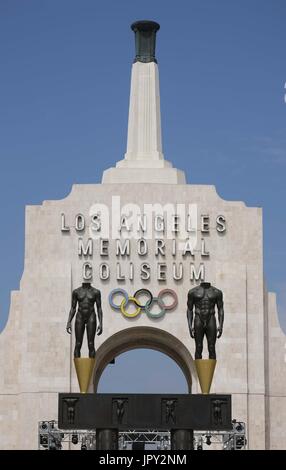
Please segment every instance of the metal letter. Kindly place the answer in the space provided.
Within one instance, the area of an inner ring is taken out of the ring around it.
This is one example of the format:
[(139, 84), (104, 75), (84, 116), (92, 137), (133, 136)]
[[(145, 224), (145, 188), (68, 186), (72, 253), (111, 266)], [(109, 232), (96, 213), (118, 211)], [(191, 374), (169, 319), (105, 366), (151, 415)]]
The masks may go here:
[(209, 233), (210, 228), (209, 227), (209, 216), (207, 215), (202, 215), (201, 218), (201, 232), (204, 233)]
[(192, 263), (191, 262), (190, 267), (191, 272), (190, 277), (191, 281), (197, 280), (195, 281), (201, 280), (203, 281), (205, 277), (205, 268), (204, 264), (201, 263), (199, 268), (197, 272), (194, 264)]
[(219, 233), (222, 233), (226, 231), (226, 219), (223, 215), (219, 215), (216, 219), (216, 224), (217, 224), (216, 228)]
[(116, 239), (116, 256), (125, 256), (125, 255), (129, 256), (130, 254), (130, 239), (123, 239), (125, 240)]
[(150, 277), (150, 267), (149, 263), (143, 263), (141, 266), (141, 271), (140, 276), (142, 280), (148, 280)]
[(77, 214), (75, 218), (75, 227), (76, 231), (83, 231), (85, 228), (85, 219), (83, 215), (81, 214)]
[(164, 240), (160, 239), (155, 239), (155, 256), (158, 256), (160, 254), (163, 256), (165, 256), (165, 244)]
[(177, 245), (176, 241), (177, 243), (176, 239), (172, 239), (172, 256), (176, 256), (177, 249)]
[(134, 265), (131, 261), (129, 267), (129, 280), (133, 280), (134, 278)]
[(166, 273), (165, 268), (166, 270), (167, 264), (165, 263), (157, 263), (157, 277), (158, 281), (161, 281), (166, 280)]
[(130, 231), (130, 228), (128, 224), (127, 217), (126, 215), (122, 215), (120, 221), (120, 227), (119, 231), (121, 232), (124, 228), (126, 231)]
[(139, 256), (143, 256), (147, 254), (148, 250), (148, 246), (146, 240), (143, 238), (142, 238), (137, 241), (137, 246), (138, 254)]
[(110, 269), (108, 264), (105, 263), (101, 263), (99, 267), (99, 276), (101, 280), (107, 280), (109, 278), (110, 274)]
[(192, 256), (194, 256), (193, 249), (192, 250), (191, 240), (189, 239), (187, 239), (185, 243), (185, 244), (182, 255), (184, 256), (188, 253)]
[(108, 252), (109, 240), (107, 239), (100, 239), (100, 256), (108, 256)]
[(94, 214), (91, 219), (92, 223), (91, 228), (93, 231), (100, 231), (101, 229), (101, 225), (100, 214)]
[(89, 262), (85, 262), (83, 265), (83, 279), (86, 280), (91, 280), (92, 278), (92, 266)]
[(207, 256), (209, 256), (209, 252), (207, 251), (206, 250), (205, 243), (205, 239), (202, 238), (201, 241), (201, 256), (209, 257)]
[(178, 280), (182, 279), (183, 275), (183, 263), (180, 262), (179, 265), (179, 275), (177, 272), (177, 263), (173, 263), (173, 278), (174, 280)]
[(179, 232), (179, 223), (180, 219), (179, 215), (172, 215), (172, 232)]
[(163, 215), (156, 215), (154, 221), (154, 230), (158, 232), (164, 232), (165, 228), (164, 217)]
[(137, 230), (139, 231), (146, 232), (147, 228), (147, 221), (146, 214), (142, 214), (144, 215), (140, 215), (138, 219)]
[(116, 279), (120, 281), (123, 280), (125, 280), (125, 275), (122, 274), (121, 270), (121, 266), (119, 262), (117, 262), (116, 265)]
[(84, 246), (84, 242), (82, 238), (80, 237), (78, 240), (78, 256), (92, 256), (93, 254), (93, 240), (90, 238), (88, 238), (86, 246)]
[(63, 212), (61, 215), (61, 231), (64, 232), (68, 232), (70, 231), (70, 227), (69, 227), (65, 225), (65, 215)]

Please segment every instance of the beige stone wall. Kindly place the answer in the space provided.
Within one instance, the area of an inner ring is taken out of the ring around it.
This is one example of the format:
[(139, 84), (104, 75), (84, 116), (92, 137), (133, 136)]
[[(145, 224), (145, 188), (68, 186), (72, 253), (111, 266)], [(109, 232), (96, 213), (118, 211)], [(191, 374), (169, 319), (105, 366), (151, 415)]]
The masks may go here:
[(267, 298), (267, 313), (266, 320), (267, 324), (266, 353), (267, 357), (266, 368), (267, 383), (266, 394), (266, 406), (268, 418), (268, 424), (267, 447), (271, 449), (285, 449), (286, 415), (286, 338), (280, 326), (278, 316), (276, 302), (276, 295), (273, 293), (268, 293)]
[[(242, 202), (225, 201), (218, 196), (213, 186), (158, 184), (131, 184), (75, 185), (69, 197), (59, 201), (46, 201), (40, 206), (28, 206), (26, 212), (25, 255), (25, 266), (19, 292), (12, 292), (9, 320), (6, 327), (0, 336), (0, 420), (1, 448), (37, 448), (37, 422), (43, 419), (55, 419), (57, 415), (57, 392), (78, 391), (72, 360), (73, 341), (65, 331), (72, 290), (81, 284), (83, 260), (78, 257), (77, 250), (78, 236), (73, 229), (64, 235), (61, 231), (61, 213), (65, 212), (67, 223), (72, 225), (77, 212), (88, 217), (91, 205), (101, 202), (110, 205), (112, 196), (120, 195), (122, 204), (129, 203), (173, 203), (198, 204), (198, 214), (210, 214), (211, 233), (205, 237), (210, 257), (203, 260), (206, 266), (206, 279), (224, 292), (225, 308), (225, 325), (223, 337), (217, 343), (218, 361), (212, 391), (233, 394), (233, 418), (247, 422), (249, 448), (264, 449), (267, 441), (266, 424), (269, 420), (269, 439), (271, 448), (277, 445), (277, 437), (284, 425), (285, 399), (285, 375), (279, 378), (281, 355), (285, 354), (285, 337), (278, 328), (273, 315), (275, 300), (271, 295), (267, 326), (265, 320), (262, 242), (262, 209), (246, 207)], [(96, 271), (93, 284), (101, 290), (104, 319), (103, 335), (96, 338), (96, 347), (117, 331), (132, 326), (154, 326), (170, 333), (183, 342), (193, 356), (194, 344), (189, 335), (186, 314), (187, 291), (194, 286), (185, 275), (184, 281), (174, 281), (169, 273), (166, 282), (158, 282), (155, 277), (144, 284), (137, 275), (133, 281), (117, 282), (115, 272), (115, 253), (113, 247), (106, 261), (112, 266), (110, 279), (101, 282)], [(179, 303), (177, 308), (160, 319), (152, 320), (144, 314), (135, 319), (128, 319), (110, 308), (108, 301), (109, 292), (120, 285), (131, 294), (144, 285), (156, 295), (162, 287), (173, 288), (178, 293)], [(214, 222), (217, 214), (223, 214), (227, 220), (227, 231), (223, 236), (217, 233)], [(142, 261), (137, 255), (131, 257), (136, 273)], [(91, 262), (95, 267), (103, 261), (96, 252)], [(164, 261), (169, 265), (175, 260), (169, 250)], [(152, 248), (147, 260), (154, 263), (155, 256)], [(268, 339), (267, 328), (269, 328), (269, 351), (266, 355), (265, 345)], [(193, 393), (198, 392), (198, 384), (194, 383)], [(86, 338), (84, 338), (83, 356), (86, 352)], [(268, 380), (270, 400), (266, 397)], [(196, 260), (197, 267), (202, 260), (197, 255)]]

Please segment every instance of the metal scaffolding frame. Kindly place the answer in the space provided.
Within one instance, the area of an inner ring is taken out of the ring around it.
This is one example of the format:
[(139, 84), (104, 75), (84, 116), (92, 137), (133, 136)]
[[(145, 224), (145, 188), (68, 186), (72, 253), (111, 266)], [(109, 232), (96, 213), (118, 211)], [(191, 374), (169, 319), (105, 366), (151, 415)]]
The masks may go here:
[[(38, 424), (38, 450), (96, 450), (96, 430), (62, 430), (58, 428), (56, 420), (50, 421), (40, 421)], [(234, 419), (232, 422), (233, 429), (229, 432), (223, 431), (194, 431), (194, 450), (246, 450), (247, 446), (246, 431), (245, 423)], [(142, 430), (131, 430), (119, 432), (119, 449), (124, 450), (131, 450), (135, 443), (144, 443), (144, 447), (148, 447), (151, 449), (155, 447), (159, 450), (171, 450), (170, 431), (165, 431), (153, 429), (144, 429)]]

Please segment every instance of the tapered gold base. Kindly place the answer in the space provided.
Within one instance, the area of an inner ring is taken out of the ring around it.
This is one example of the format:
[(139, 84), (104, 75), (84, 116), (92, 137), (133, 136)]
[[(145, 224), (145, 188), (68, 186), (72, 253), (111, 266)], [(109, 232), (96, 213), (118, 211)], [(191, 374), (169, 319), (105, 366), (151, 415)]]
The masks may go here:
[(87, 393), (89, 386), (93, 370), (95, 363), (95, 358), (74, 358), (74, 362), (78, 380), (79, 385), (81, 394), (82, 393)]
[(197, 359), (194, 361), (195, 365), (200, 384), (201, 390), (203, 394), (209, 394), (210, 390), (217, 361), (214, 359)]

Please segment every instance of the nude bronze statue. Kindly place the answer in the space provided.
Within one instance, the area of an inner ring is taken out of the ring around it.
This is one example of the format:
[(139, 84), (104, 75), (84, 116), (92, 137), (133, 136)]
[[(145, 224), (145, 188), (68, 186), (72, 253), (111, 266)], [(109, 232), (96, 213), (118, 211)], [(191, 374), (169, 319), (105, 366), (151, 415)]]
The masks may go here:
[[(67, 332), (71, 335), (72, 329), (71, 323), (74, 316), (76, 313), (75, 328), (75, 334), (76, 340), (74, 352), (74, 357), (78, 359), (81, 355), (80, 352), (83, 340), (84, 332), (86, 327), (89, 353), (89, 357), (94, 358), (95, 356), (95, 349), (94, 342), (95, 334), (100, 335), (102, 332), (102, 319), (101, 296), (100, 291), (95, 288), (89, 283), (83, 283), (82, 286), (72, 291), (72, 303), (66, 328)], [(98, 319), (98, 326), (95, 311), (94, 305), (96, 303)], [(78, 307), (77, 313), (76, 311), (77, 305)]]
[[(216, 339), (221, 337), (223, 330), (224, 313), (223, 302), (223, 293), (208, 282), (201, 282), (201, 284), (188, 292), (187, 314), (189, 329), (191, 337), (195, 339), (196, 348), (195, 353), (195, 359), (202, 359), (203, 343), (204, 336), (206, 336), (207, 340), (209, 355), (209, 359), (216, 359), (216, 354), (215, 347)], [(217, 327), (215, 315), (215, 307), (217, 307), (218, 319), (218, 327)]]

